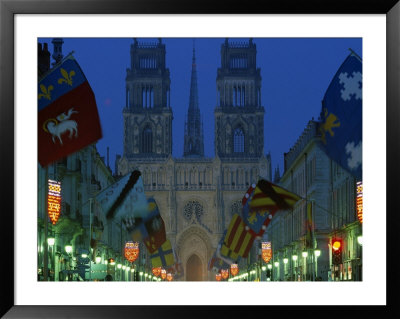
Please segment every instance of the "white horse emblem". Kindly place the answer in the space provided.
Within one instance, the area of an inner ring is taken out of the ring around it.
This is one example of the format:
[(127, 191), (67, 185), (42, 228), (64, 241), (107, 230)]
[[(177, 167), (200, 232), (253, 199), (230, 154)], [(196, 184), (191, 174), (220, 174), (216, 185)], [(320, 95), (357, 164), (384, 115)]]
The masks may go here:
[(62, 113), (55, 118), (57, 119), (49, 119), (44, 122), (43, 127), (44, 131), (51, 134), (53, 143), (57, 143), (55, 139), (57, 137), (61, 145), (63, 145), (62, 138), (61, 140), (61, 135), (69, 131), (69, 138), (71, 139), (73, 136), (78, 137), (77, 122), (69, 119), (71, 115), (78, 112), (73, 110), (73, 108), (69, 109), (67, 114)]

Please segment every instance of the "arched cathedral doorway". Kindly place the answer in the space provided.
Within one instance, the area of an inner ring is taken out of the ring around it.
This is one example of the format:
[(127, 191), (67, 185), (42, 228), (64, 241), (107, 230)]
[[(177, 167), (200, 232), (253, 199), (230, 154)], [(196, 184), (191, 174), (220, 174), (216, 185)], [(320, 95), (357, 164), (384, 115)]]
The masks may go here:
[(191, 226), (178, 236), (177, 243), (177, 252), (179, 260), (181, 260), (184, 271), (183, 281), (207, 281), (209, 276), (207, 266), (208, 266), (208, 262), (212, 255), (212, 249), (210, 237), (205, 230), (197, 226)]
[(186, 267), (187, 272), (186, 281), (201, 281), (203, 280), (202, 267), (203, 269), (202, 263), (199, 257), (195, 254), (194, 254), (189, 257), (189, 258), (187, 262)]

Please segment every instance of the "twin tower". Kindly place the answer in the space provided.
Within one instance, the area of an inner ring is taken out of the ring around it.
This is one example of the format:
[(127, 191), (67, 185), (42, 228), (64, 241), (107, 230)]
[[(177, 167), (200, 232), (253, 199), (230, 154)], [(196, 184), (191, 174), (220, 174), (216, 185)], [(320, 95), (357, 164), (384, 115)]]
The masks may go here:
[[(221, 65), (218, 69), (216, 78), (217, 94), (217, 104), (214, 112), (215, 122), (214, 141), (215, 153), (221, 160), (244, 159), (258, 159), (263, 155), (264, 145), (264, 109), (261, 105), (261, 81), (260, 70), (256, 65), (256, 46), (251, 39), (245, 42), (235, 43), (226, 40), (221, 43)], [(172, 155), (172, 131), (173, 109), (170, 97), (170, 72), (166, 65), (166, 48), (161, 39), (152, 43), (142, 43), (135, 39), (130, 49), (131, 61), (126, 77), (126, 104), (123, 111), (124, 125), (124, 157), (130, 161), (149, 159), (160, 160), (165, 159)], [(183, 158), (204, 158), (204, 142), (203, 127), (199, 105), (195, 48), (193, 49), (190, 96), (184, 130), (184, 141)]]

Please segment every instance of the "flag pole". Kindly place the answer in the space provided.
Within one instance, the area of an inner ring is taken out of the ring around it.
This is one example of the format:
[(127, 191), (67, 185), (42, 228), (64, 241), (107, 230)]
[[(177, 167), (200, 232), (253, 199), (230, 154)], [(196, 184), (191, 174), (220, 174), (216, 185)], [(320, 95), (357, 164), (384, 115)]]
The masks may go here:
[(52, 73), (57, 66), (62, 64), (62, 63), (68, 59), (70, 59), (75, 52), (73, 51), (69, 52), (64, 58), (57, 63), (40, 77), (39, 76), (38, 82), (40, 82), (42, 80), (51, 73)]
[(91, 255), (89, 267), (90, 265), (89, 272), (89, 281), (91, 281), (92, 265), (93, 255), (92, 257), (91, 250), (92, 232), (92, 203), (93, 197), (89, 198), (89, 255), (90, 257)]
[(349, 50), (353, 56), (354, 55), (361, 63), (362, 61), (362, 60), (360, 56), (353, 50), (350, 48), (349, 49)]

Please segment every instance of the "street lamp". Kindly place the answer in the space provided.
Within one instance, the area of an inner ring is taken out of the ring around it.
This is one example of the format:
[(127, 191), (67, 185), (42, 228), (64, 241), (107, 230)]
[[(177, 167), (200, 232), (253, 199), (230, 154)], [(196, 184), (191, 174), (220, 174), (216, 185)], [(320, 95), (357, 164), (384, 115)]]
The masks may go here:
[(50, 238), (50, 236), (47, 240), (49, 246), (52, 246), (50, 247), (54, 246), (55, 242), (55, 238)]
[(297, 281), (297, 270), (296, 272), (297, 265), (297, 261), (298, 257), (295, 253), (293, 256), (292, 254), (292, 259), (294, 263), (293, 271), (294, 273), (294, 281)]
[(315, 270), (316, 276), (318, 279), (318, 258), (321, 254), (321, 250), (317, 248), (314, 250), (315, 258)]
[(55, 248), (54, 246), (55, 242), (55, 238), (49, 237), (47, 240), (48, 246), (50, 246), (52, 250), (51, 264), (53, 272), (54, 272), (53, 277), (53, 281), (55, 281)]
[(288, 260), (288, 258), (286, 257), (283, 258), (284, 268), (284, 273), (283, 271), (284, 275), (284, 280), (286, 280), (286, 271)]
[(72, 266), (71, 263), (71, 258), (72, 250), (73, 250), (71, 245), (66, 245), (65, 248), (65, 250), (68, 255), (68, 263), (69, 269), (70, 271)]
[(363, 242), (363, 236), (361, 235), (357, 237), (357, 240), (358, 244), (362, 246)]
[(274, 263), (275, 268), (276, 266), (277, 271), (276, 272), (276, 276), (275, 276), (277, 280), (279, 276), (279, 263), (280, 262), (276, 261)]
[(65, 250), (67, 254), (71, 254), (72, 252), (72, 246), (70, 245), (66, 245), (65, 248)]
[(98, 255), (95, 260), (96, 260), (96, 264), (100, 264), (101, 262), (101, 258), (102, 260), (101, 256)]
[(307, 274), (307, 262), (306, 260), (308, 256), (308, 252), (305, 250), (302, 252), (303, 262), (304, 267), (303, 272), (304, 276), (304, 280), (306, 280)]

